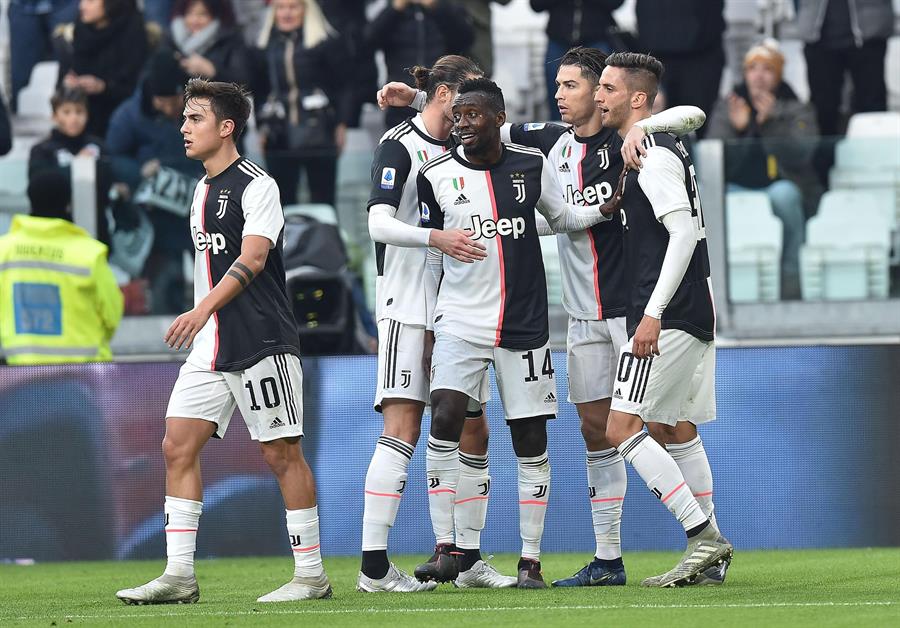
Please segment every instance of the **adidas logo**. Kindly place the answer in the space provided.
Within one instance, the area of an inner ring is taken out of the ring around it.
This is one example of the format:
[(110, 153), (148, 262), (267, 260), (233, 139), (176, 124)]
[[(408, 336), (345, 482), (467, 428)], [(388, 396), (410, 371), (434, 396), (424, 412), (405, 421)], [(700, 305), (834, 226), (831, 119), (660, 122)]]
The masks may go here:
[(283, 427), (285, 424), (280, 420), (281, 419), (277, 417), (269, 424), (269, 429), (274, 429), (279, 427)]
[(571, 172), (568, 162), (565, 162), (558, 168), (559, 172), (567, 173)]
[(470, 203), (469, 199), (463, 194), (460, 194), (459, 196), (454, 203), (454, 205), (458, 205)]
[(622, 399), (622, 396), (621, 389), (616, 389), (613, 395), (615, 397), (613, 398)]
[(555, 393), (551, 393), (546, 396), (544, 400), (545, 403), (554, 403), (557, 401)]

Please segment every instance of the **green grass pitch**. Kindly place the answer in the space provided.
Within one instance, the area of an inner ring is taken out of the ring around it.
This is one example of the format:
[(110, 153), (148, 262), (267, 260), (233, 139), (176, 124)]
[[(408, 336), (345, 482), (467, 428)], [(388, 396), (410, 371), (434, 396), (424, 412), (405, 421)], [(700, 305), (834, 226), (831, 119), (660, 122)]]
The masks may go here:
[[(354, 591), (358, 564), (357, 558), (328, 558), (325, 563), (336, 594), (332, 600), (277, 604), (257, 604), (254, 599), (284, 583), (292, 570), (290, 557), (202, 560), (196, 565), (201, 588), (201, 601), (196, 605), (126, 606), (113, 597), (115, 590), (145, 582), (160, 574), (163, 561), (72, 563), (52, 563), (29, 566), (0, 565), (0, 625), (43, 626), (90, 625), (113, 626), (231, 626), (240, 625), (390, 627), (412, 626), (469, 627), (531, 626), (541, 628), (552, 626), (793, 626), (900, 626), (900, 548), (846, 550), (737, 552), (725, 586), (651, 590), (639, 587), (641, 578), (667, 570), (678, 559), (675, 553), (630, 553), (625, 556), (629, 585), (613, 588), (550, 589), (545, 591), (491, 590), (455, 590), (450, 584), (425, 594), (364, 594)], [(542, 560), (547, 581), (575, 572), (587, 556), (574, 554), (548, 554)], [(516, 556), (502, 554), (491, 562), (504, 573), (514, 573)], [(421, 556), (396, 556), (398, 566), (411, 571)]]

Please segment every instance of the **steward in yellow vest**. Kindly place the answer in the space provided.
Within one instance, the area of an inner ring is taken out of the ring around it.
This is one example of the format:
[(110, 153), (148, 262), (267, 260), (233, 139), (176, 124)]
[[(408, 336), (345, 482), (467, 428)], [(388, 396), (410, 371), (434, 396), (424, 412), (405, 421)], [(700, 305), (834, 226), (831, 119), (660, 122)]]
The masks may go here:
[[(123, 314), (123, 297), (107, 261), (108, 248), (66, 218), (71, 193), (67, 178), (54, 171), (47, 176), (36, 176), (28, 187), (32, 204), (32, 216), (18, 215), (14, 217), (9, 233), (0, 238), (0, 354), (9, 365), (51, 364), (73, 362), (107, 361), (112, 358), (109, 342)], [(62, 192), (68, 193), (64, 200), (59, 200)]]

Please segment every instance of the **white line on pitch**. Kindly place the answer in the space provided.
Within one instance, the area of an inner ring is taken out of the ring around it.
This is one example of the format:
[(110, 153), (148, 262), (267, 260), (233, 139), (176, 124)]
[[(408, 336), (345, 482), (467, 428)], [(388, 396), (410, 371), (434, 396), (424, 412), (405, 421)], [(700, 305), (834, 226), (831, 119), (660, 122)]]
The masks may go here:
[(410, 614), (455, 611), (476, 612), (562, 610), (627, 610), (632, 609), (645, 610), (692, 609), (727, 609), (831, 607), (872, 607), (897, 605), (896, 601), (863, 601), (859, 602), (803, 602), (696, 604), (641, 604), (619, 605), (576, 605), (526, 606), (443, 607), (386, 609), (372, 608), (348, 609), (300, 609), (196, 612), (192, 611), (159, 613), (154, 612), (121, 614), (89, 615), (66, 614), (16, 617), (17, 621), (52, 619), (59, 617), (78, 619), (99, 619), (177, 617), (186, 619), (197, 616), (218, 617), (266, 615), (329, 615), (352, 614)]

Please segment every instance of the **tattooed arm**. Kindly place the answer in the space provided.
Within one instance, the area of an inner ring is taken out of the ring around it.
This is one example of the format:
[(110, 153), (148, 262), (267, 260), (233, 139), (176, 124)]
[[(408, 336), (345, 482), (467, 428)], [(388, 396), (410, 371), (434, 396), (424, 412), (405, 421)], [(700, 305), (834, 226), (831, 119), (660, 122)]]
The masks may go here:
[(166, 333), (164, 340), (172, 349), (190, 348), (197, 333), (204, 327), (210, 317), (242, 292), (264, 268), (272, 242), (266, 237), (255, 235), (247, 235), (242, 240), (241, 253), (223, 277), (203, 300), (191, 310), (177, 317)]

